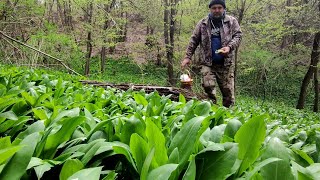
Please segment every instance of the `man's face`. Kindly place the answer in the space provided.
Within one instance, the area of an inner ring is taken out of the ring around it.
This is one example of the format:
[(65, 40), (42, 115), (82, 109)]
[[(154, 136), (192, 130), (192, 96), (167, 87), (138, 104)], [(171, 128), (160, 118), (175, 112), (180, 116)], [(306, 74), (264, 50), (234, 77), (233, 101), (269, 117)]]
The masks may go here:
[(213, 16), (217, 18), (222, 17), (222, 16), (224, 12), (224, 7), (222, 5), (218, 4), (211, 6), (210, 10)]

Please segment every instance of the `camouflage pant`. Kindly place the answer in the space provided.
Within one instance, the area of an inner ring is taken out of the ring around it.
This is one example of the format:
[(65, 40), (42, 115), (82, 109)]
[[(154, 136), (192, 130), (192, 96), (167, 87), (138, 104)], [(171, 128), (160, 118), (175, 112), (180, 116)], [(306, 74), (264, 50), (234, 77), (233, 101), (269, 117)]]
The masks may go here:
[(228, 66), (226, 67), (222, 65), (214, 64), (211, 67), (207, 66), (202, 66), (201, 72), (203, 77), (202, 81), (202, 85), (209, 98), (214, 102), (212, 103), (216, 103), (217, 99), (216, 98), (216, 85), (216, 81), (221, 91), (223, 98), (223, 106), (228, 107), (232, 106), (235, 102), (234, 87), (234, 65)]

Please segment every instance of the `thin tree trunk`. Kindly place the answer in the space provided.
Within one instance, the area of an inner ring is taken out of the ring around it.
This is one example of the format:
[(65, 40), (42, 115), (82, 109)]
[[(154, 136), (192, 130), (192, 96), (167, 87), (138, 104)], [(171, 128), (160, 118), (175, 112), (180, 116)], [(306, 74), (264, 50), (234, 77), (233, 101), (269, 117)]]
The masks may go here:
[(173, 74), (171, 70), (172, 66), (170, 64), (170, 58), (171, 60), (170, 53), (170, 48), (169, 25), (169, 13), (170, 13), (169, 9), (169, 5), (168, 0), (163, 0), (164, 6), (164, 35), (166, 50), (167, 63), (168, 75), (168, 82), (170, 83), (172, 77), (169, 75)]
[(171, 0), (170, 9), (171, 7), (170, 20), (170, 29), (169, 27), (170, 44), (168, 54), (168, 69), (169, 81), (170, 85), (174, 85), (175, 83), (173, 68), (174, 64), (174, 59), (173, 55), (174, 51), (174, 37), (176, 25), (175, 25), (176, 7), (176, 0)]
[(318, 74), (318, 69), (319, 68), (315, 67), (314, 78), (314, 91), (315, 89), (314, 93), (315, 91), (314, 105), (313, 110), (314, 112), (318, 112), (319, 102), (319, 89)]
[(303, 109), (304, 107), (305, 102), (307, 93), (307, 89), (312, 77), (316, 71), (318, 62), (319, 62), (320, 50), (319, 52), (320, 38), (320, 32), (317, 32), (314, 38), (313, 47), (311, 55), (311, 63), (309, 67), (308, 71), (305, 76), (302, 83), (299, 98), (298, 103), (296, 108), (299, 109)]
[[(92, 53), (92, 47), (93, 49), (92, 42), (92, 34), (91, 29), (90, 29), (87, 34), (87, 50), (86, 61), (85, 70), (85, 74), (87, 77), (90, 73), (90, 61)], [(92, 22), (93, 5), (93, 2), (91, 2), (88, 4), (86, 16), (87, 16), (87, 22), (90, 26)]]

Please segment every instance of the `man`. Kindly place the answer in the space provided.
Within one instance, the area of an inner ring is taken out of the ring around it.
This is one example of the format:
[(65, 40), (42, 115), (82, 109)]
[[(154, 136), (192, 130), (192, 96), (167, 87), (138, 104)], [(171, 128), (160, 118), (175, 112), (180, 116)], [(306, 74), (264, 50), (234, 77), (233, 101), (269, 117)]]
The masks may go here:
[(190, 43), (189, 43), (185, 57), (181, 64), (181, 68), (183, 69), (190, 64), (191, 58), (199, 44), (203, 50), (204, 54), (204, 61), (201, 63), (202, 67), (201, 72), (203, 77), (202, 82), (205, 91), (210, 99), (216, 104), (216, 86), (215, 82), (216, 80), (223, 97), (223, 104), (225, 107), (229, 107), (235, 103), (234, 82), (234, 74), (235, 62), (234, 58), (236, 49), (239, 45), (241, 40), (242, 34), (238, 21), (233, 17), (225, 14), (226, 5), (224, 0), (212, 0), (209, 5), (210, 13), (207, 17), (199, 21), (191, 37)]

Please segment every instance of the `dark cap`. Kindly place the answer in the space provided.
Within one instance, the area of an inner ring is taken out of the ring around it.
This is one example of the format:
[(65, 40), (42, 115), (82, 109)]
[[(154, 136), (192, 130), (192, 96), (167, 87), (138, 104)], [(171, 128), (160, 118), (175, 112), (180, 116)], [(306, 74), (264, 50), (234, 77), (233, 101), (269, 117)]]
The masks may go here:
[(209, 4), (209, 8), (210, 8), (214, 5), (219, 4), (223, 6), (225, 8), (226, 8), (225, 1), (226, 0), (211, 0), (211, 2)]

